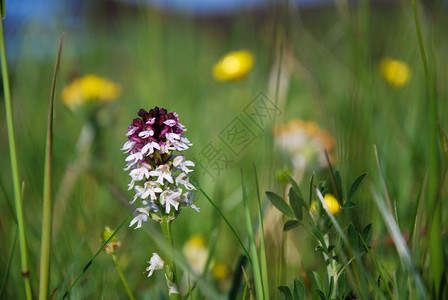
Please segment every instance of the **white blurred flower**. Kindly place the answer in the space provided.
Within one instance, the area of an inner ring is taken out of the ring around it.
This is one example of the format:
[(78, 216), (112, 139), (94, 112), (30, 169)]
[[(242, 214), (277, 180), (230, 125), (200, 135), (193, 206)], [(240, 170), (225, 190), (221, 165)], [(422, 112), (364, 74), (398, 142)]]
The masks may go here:
[(142, 222), (146, 222), (148, 220), (149, 214), (148, 210), (145, 208), (139, 207), (141, 208), (137, 208), (134, 213), (136, 214), (136, 215), (131, 222), (129, 226), (130, 227), (132, 227), (136, 222), (137, 224), (138, 225), (134, 228), (137, 229), (142, 227)]
[(164, 267), (164, 262), (157, 253), (154, 252), (152, 256), (148, 262), (146, 262), (150, 264), (146, 269), (146, 270), (148, 273), (148, 277), (152, 276), (153, 272), (156, 270), (162, 270)]
[(188, 190), (196, 190), (196, 189), (189, 181), (189, 179), (185, 173), (182, 173), (178, 175), (175, 180), (177, 186), (182, 185)]

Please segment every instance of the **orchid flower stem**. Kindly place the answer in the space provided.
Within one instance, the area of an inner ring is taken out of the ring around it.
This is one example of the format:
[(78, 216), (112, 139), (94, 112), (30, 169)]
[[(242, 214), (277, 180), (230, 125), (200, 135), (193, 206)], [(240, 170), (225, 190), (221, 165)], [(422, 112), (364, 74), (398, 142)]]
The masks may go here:
[(174, 300), (179, 300), (180, 298), (178, 289), (176, 269), (172, 256), (173, 246), (174, 242), (173, 241), (171, 229), (170, 222), (167, 215), (163, 214), (161, 224), (163, 235), (168, 246), (168, 250), (166, 254), (165, 265), (165, 272), (167, 283), (169, 290), (169, 299)]
[(119, 274), (121, 280), (123, 284), (130, 299), (133, 300), (135, 299), (130, 289), (122, 271), (119, 265), (118, 259), (115, 254), (113, 254), (111, 255), (115, 264), (117, 270)]
[(29, 274), (27, 258), (27, 250), (25, 234), (25, 228), (23, 215), (22, 202), (20, 190), (20, 185), (18, 169), (13, 122), (11, 96), (9, 82), (9, 77), (7, 61), (3, 25), (2, 13), (1, 9), (5, 7), (0, 6), (0, 47), (1, 67), (4, 95), (5, 108), (9, 143), (10, 159), (13, 185), (16, 213), (18, 228), (20, 254), (22, 271), (25, 287), (26, 299), (32, 299), (32, 295)]

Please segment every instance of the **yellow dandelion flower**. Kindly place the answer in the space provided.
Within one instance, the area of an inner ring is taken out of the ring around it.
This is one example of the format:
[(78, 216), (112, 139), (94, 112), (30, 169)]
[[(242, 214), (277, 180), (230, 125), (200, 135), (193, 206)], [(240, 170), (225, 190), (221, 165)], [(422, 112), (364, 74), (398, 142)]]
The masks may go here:
[(199, 234), (195, 234), (186, 242), (183, 248), (183, 251), (190, 265), (196, 274), (202, 274), (209, 254), (209, 252), (206, 246), (206, 242), (204, 236)]
[[(324, 195), (324, 200), (328, 207), (332, 215), (335, 215), (339, 213), (342, 208), (338, 201), (332, 194), (328, 193)], [(314, 213), (316, 210), (316, 204), (314, 201), (311, 206), (311, 209)]]
[(218, 263), (214, 265), (212, 272), (214, 277), (219, 280), (223, 280), (224, 279), (228, 276), (229, 272), (228, 267), (223, 263)]
[(246, 50), (241, 50), (239, 51), (229, 52), (224, 56), (214, 65), (213, 70), (213, 75), (216, 80), (221, 81), (228, 81), (240, 79), (246, 76), (248, 72), (252, 69), (254, 62), (254, 56), (250, 51)]
[(400, 88), (407, 84), (409, 80), (411, 75), (411, 71), (409, 66), (407, 63), (389, 58), (383, 58), (380, 62), (380, 67), (381, 73), (385, 80), (391, 85), (396, 88)]
[(89, 102), (109, 102), (113, 101), (121, 95), (121, 88), (119, 85), (108, 80), (92, 74), (76, 79), (66, 86), (62, 92), (62, 100), (64, 104), (72, 108), (74, 108)]

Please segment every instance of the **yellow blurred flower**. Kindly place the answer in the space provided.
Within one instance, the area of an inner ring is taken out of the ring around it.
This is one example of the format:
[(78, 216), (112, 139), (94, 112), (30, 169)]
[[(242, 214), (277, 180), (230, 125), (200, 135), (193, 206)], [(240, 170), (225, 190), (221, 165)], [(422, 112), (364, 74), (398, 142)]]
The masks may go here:
[(411, 71), (409, 66), (407, 63), (389, 58), (385, 57), (380, 62), (380, 69), (382, 75), (388, 83), (394, 87), (399, 88), (407, 84), (411, 76)]
[[(324, 200), (325, 202), (329, 208), (329, 209), (333, 216), (334, 215), (338, 214), (342, 208), (338, 201), (332, 194), (328, 193), (326, 195), (325, 193)], [(314, 213), (316, 210), (316, 204), (314, 201), (311, 206), (311, 209)]]
[(228, 266), (223, 263), (217, 263), (213, 268), (212, 272), (215, 278), (219, 280), (223, 280), (224, 279), (228, 276), (229, 272), (228, 268), (226, 267)]
[(200, 234), (196, 234), (192, 236), (185, 244), (183, 248), (183, 253), (184, 253), (194, 272), (199, 275), (203, 272), (208, 258), (209, 252), (205, 244), (205, 238)]
[(299, 119), (295, 119), (286, 124), (279, 124), (274, 130), (274, 135), (276, 143), (289, 154), (291, 158), (295, 176), (300, 178), (307, 166), (311, 165), (315, 168), (326, 166), (326, 161), (324, 153), (325, 148), (330, 154), (335, 145), (334, 139), (329, 133), (321, 129), (314, 121), (304, 121)]
[(246, 76), (248, 72), (252, 69), (254, 62), (254, 56), (250, 51), (246, 50), (241, 50), (239, 51), (229, 52), (224, 56), (214, 65), (213, 70), (213, 75), (216, 80), (221, 81), (227, 81), (240, 79)]
[(90, 74), (76, 79), (66, 86), (62, 92), (62, 100), (64, 104), (72, 108), (74, 108), (89, 102), (109, 102), (113, 101), (121, 95), (121, 87), (117, 84), (108, 80), (95, 75)]

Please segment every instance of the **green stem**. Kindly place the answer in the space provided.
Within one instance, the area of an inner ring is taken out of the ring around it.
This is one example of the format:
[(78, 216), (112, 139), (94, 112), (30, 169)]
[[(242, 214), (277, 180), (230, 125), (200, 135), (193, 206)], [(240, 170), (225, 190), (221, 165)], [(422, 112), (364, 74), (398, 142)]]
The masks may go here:
[(428, 206), (429, 208), (428, 215), (431, 220), (429, 227), (429, 248), (431, 285), (433, 292), (432, 297), (439, 297), (443, 278), (444, 268), (444, 260), (442, 238), (441, 239), (442, 231), (441, 221), (442, 203), (438, 195), (439, 181), (438, 158), (437, 127), (437, 122), (438, 118), (435, 79), (431, 74), (428, 65), (428, 59), (426, 53), (416, 4), (416, 0), (412, 0), (412, 4), (416, 28), (421, 56), (424, 69), (427, 89), (428, 101), (428, 165)]
[[(15, 141), (12, 110), (11, 98), (9, 80), (9, 76), (7, 64), (6, 51), (3, 26), (3, 19), (0, 17), (0, 46), (1, 66), (4, 92), (6, 116), (7, 122), (8, 139), (9, 145), (11, 169), (12, 175), (16, 215), (18, 227), (20, 252), (21, 256), (22, 275), (24, 279), (26, 296), (28, 300), (32, 298), (31, 287), (29, 275), (27, 256), (27, 251), (23, 216), (23, 212), (18, 171), (18, 166), (17, 162)], [(1, 11), (2, 7), (0, 6), (0, 15), (2, 15)]]
[(133, 295), (123, 274), (119, 265), (118, 260), (115, 254), (111, 254), (112, 257), (122, 282), (130, 299), (133, 300), (135, 299)]
[[(162, 220), (161, 224), (163, 235), (168, 246), (168, 251), (166, 255), (165, 264), (165, 272), (168, 286), (170, 290), (169, 299), (174, 300), (179, 300), (180, 298), (177, 288), (178, 288), (177, 281), (176, 268), (172, 257), (173, 245), (174, 244), (172, 236), (170, 222), (167, 215), (163, 214), (162, 216)], [(170, 285), (176, 289), (177, 293), (171, 291)]]

